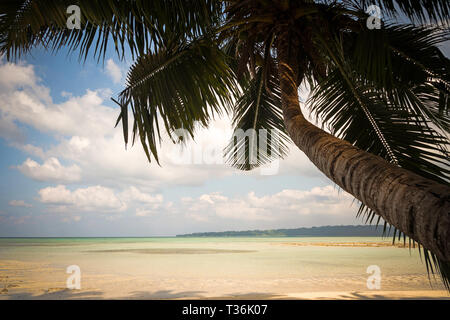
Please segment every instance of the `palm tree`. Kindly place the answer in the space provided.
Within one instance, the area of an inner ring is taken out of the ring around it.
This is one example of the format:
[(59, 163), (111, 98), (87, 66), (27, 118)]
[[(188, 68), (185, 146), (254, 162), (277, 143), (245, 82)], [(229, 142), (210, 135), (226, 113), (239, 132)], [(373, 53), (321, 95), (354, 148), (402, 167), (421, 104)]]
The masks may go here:
[[(233, 114), (233, 123), (236, 128), (256, 130), (252, 137), (233, 139), (225, 151), (229, 162), (240, 169), (248, 170), (286, 155), (291, 141), (330, 179), (361, 202), (360, 213), (372, 222), (375, 217), (394, 227), (396, 234), (422, 247), (427, 268), (435, 266), (449, 289), (450, 267), (450, 159), (448, 150), (450, 126), (450, 62), (438, 47), (449, 38), (450, 1), (442, 0), (321, 0), (163, 0), (159, 1), (119, 0), (11, 0), (0, 3), (0, 52), (10, 59), (18, 58), (39, 44), (53, 51), (65, 47), (78, 52), (83, 60), (92, 50), (99, 60), (105, 57), (107, 47), (112, 43), (121, 59), (129, 51), (136, 60), (129, 72), (126, 87), (115, 100), (121, 109), (117, 124), (122, 121), (125, 143), (128, 143), (128, 113), (130, 108), (133, 115), (132, 138), (138, 136), (149, 160), (158, 160), (158, 147), (163, 129), (171, 135), (175, 129), (185, 128), (193, 138), (196, 121), (207, 126), (213, 117), (224, 112)], [(306, 83), (312, 91), (306, 105), (322, 124), (322, 129), (307, 120), (299, 105), (298, 88)], [(77, 3), (82, 13), (81, 29), (67, 30), (67, 6)], [(368, 15), (365, 11), (369, 4), (378, 5), (383, 18), (380, 29), (367, 28)], [(259, 128), (268, 130), (269, 152), (262, 152), (260, 145), (251, 143), (261, 134)]]

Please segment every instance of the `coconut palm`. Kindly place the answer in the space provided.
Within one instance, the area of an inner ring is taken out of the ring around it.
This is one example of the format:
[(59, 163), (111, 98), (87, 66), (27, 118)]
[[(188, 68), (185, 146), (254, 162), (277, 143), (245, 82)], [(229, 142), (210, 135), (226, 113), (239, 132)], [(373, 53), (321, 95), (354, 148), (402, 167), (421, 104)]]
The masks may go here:
[[(291, 141), (304, 152), (317, 168), (341, 188), (353, 195), (361, 204), (359, 214), (394, 227), (396, 234), (422, 247), (427, 268), (439, 270), (448, 288), (450, 273), (450, 160), (448, 149), (450, 125), (450, 60), (444, 56), (438, 46), (449, 38), (450, 1), (442, 0), (316, 0), (167, 0), (155, 1), (133, 0), (54, 0), (11, 0), (0, 3), (0, 52), (10, 59), (19, 57), (39, 45), (55, 51), (65, 47), (78, 52), (82, 60), (92, 51), (99, 60), (104, 59), (108, 45), (112, 45), (121, 59), (128, 52), (136, 59), (129, 72), (126, 87), (114, 100), (122, 108), (117, 124), (122, 121), (125, 143), (129, 143), (128, 112), (132, 112), (132, 139), (138, 136), (149, 161), (158, 161), (158, 147), (164, 130), (177, 142), (172, 132), (183, 127), (193, 138), (197, 122), (207, 126), (214, 117), (223, 113), (232, 113), (235, 129), (254, 129), (252, 136), (233, 138), (225, 151), (228, 161), (238, 169), (249, 170), (286, 155)], [(77, 3), (82, 13), (81, 29), (68, 30), (66, 8)], [(300, 106), (298, 92), (301, 85), (310, 87), (310, 95), (305, 105), (322, 126), (310, 123)], [(367, 6), (377, 4), (382, 17), (380, 28), (369, 28)], [(268, 152), (263, 151), (258, 139), (261, 134), (267, 134)]]

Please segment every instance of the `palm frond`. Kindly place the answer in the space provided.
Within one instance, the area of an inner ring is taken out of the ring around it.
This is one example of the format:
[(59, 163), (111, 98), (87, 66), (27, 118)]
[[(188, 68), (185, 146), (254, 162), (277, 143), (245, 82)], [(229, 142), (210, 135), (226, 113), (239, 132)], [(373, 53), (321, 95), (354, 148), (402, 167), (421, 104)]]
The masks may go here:
[[(448, 112), (448, 97), (450, 82), (450, 60), (444, 56), (437, 46), (449, 38), (449, 32), (440, 29), (428, 27), (398, 26), (387, 26), (379, 30), (363, 30), (356, 36), (352, 38), (347, 38), (346, 46), (349, 53), (346, 58), (352, 62), (353, 68), (356, 72), (373, 86), (389, 95), (391, 100), (396, 100), (396, 104), (404, 108), (414, 108), (413, 112), (420, 114), (442, 130), (450, 132), (450, 121), (448, 117), (443, 116), (443, 112)], [(414, 93), (421, 98), (417, 99), (411, 93), (411, 88), (420, 88), (420, 93)]]
[[(447, 150), (450, 143), (447, 138), (431, 127), (429, 122), (422, 115), (413, 113), (409, 110), (397, 105), (381, 96), (378, 91), (367, 85), (356, 83), (355, 87), (362, 102), (370, 108), (370, 112), (378, 127), (382, 133), (395, 156), (399, 165), (421, 175), (444, 183), (450, 181), (450, 172), (448, 166), (449, 154)], [(354, 93), (348, 87), (340, 72), (335, 71), (322, 83), (316, 88), (308, 104), (313, 112), (320, 117), (324, 124), (328, 125), (332, 133), (346, 140), (362, 149), (390, 160), (388, 153), (362, 108), (359, 101), (354, 97)], [(412, 103), (421, 103), (420, 94), (423, 88), (419, 87), (409, 90)]]
[(288, 152), (289, 139), (285, 130), (281, 106), (281, 94), (277, 78), (269, 74), (269, 78), (264, 86), (264, 67), (259, 67), (255, 78), (248, 77), (247, 85), (242, 88), (242, 94), (235, 103), (234, 110), (233, 124), (235, 128), (233, 137), (225, 150), (225, 155), (229, 164), (242, 170), (251, 170), (259, 166), (269, 163), (274, 160), (282, 158), (286, 156)]
[(212, 40), (202, 39), (183, 45), (177, 45), (171, 48), (161, 49), (155, 53), (145, 55), (139, 58), (129, 71), (127, 88), (120, 93), (118, 103), (121, 107), (121, 113), (118, 121), (122, 121), (126, 144), (128, 140), (128, 108), (130, 106), (134, 117), (133, 134), (133, 142), (137, 133), (150, 162), (152, 154), (158, 163), (158, 153), (157, 149), (161, 136), (160, 130), (162, 125), (169, 134), (178, 129), (185, 129), (193, 138), (195, 122), (199, 122), (206, 127), (214, 115), (219, 114), (231, 107), (231, 100), (235, 90), (234, 75), (226, 62), (227, 57)]
[[(85, 58), (92, 49), (97, 57), (101, 58), (105, 53), (108, 46), (112, 43), (119, 56), (123, 57), (126, 50), (130, 51), (132, 55), (139, 55), (144, 54), (152, 48), (164, 46), (168, 40), (192, 38), (207, 32), (208, 28), (219, 20), (223, 4), (213, 0), (198, 1), (194, 0), (168, 0), (160, 1), (130, 0), (9, 0), (0, 2), (0, 54), (5, 54), (8, 59), (19, 57), (37, 45), (41, 45), (49, 49), (58, 50), (65, 47), (72, 51), (79, 50), (80, 58)], [(78, 5), (81, 11), (81, 29), (68, 30), (67, 25), (68, 15), (66, 11), (70, 5)]]
[(448, 25), (449, 21), (446, 21), (450, 15), (450, 2), (443, 0), (359, 0), (355, 1), (351, 0), (347, 2), (356, 3), (364, 9), (371, 5), (377, 5), (381, 10), (382, 14), (388, 17), (397, 17), (403, 14), (414, 22), (422, 23), (437, 22), (442, 22)]

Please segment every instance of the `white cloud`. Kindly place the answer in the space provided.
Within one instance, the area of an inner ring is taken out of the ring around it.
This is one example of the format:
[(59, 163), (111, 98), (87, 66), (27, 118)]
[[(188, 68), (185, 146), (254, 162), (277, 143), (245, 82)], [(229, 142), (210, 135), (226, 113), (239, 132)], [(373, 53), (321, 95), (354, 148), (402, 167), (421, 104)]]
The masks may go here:
[(10, 63), (3, 63), (0, 69), (0, 88), (6, 91), (14, 88), (18, 86), (34, 86), (38, 79), (34, 71), (34, 67), (31, 65), (18, 64)]
[(273, 221), (288, 218), (312, 215), (343, 216), (348, 216), (349, 211), (355, 211), (351, 207), (353, 198), (347, 193), (338, 190), (330, 185), (323, 187), (316, 187), (310, 190), (284, 190), (275, 194), (258, 197), (253, 191), (244, 196), (231, 198), (224, 196), (219, 193), (215, 193), (205, 194), (195, 199), (187, 198), (182, 198), (182, 211), (186, 211), (187, 216), (199, 221), (205, 221), (219, 217), (227, 219), (245, 220), (256, 221), (260, 220)]
[(136, 209), (135, 215), (141, 217), (151, 216), (156, 214), (162, 211), (161, 209), (163, 205), (163, 196), (160, 194), (153, 195), (146, 193), (142, 192), (136, 187), (133, 186), (120, 193), (119, 197), (131, 205), (133, 204), (141, 206)]
[(24, 207), (31, 208), (32, 206), (32, 205), (27, 203), (23, 200), (13, 200), (9, 201), (9, 203), (10, 206), (19, 207)]
[(127, 201), (136, 201), (145, 204), (149, 204), (154, 205), (161, 204), (163, 201), (163, 197), (161, 194), (153, 195), (146, 193), (142, 192), (137, 188), (133, 186), (131, 187), (121, 193), (121, 198)]
[(122, 78), (122, 72), (120, 68), (112, 59), (108, 59), (106, 65), (106, 71), (108, 75), (109, 75), (115, 84), (121, 83), (120, 82)]
[(25, 162), (17, 167), (18, 170), (26, 176), (35, 180), (40, 181), (49, 181), (63, 183), (67, 183), (76, 182), (81, 180), (81, 168), (76, 165), (65, 167), (61, 164), (57, 158), (51, 157), (45, 161), (42, 165), (28, 158)]
[(63, 185), (59, 185), (56, 187), (50, 187), (39, 190), (39, 201), (45, 204), (52, 205), (61, 211), (73, 209), (84, 211), (120, 212), (126, 210), (127, 208), (126, 204), (117, 197), (112, 189), (107, 188), (100, 186), (95, 186), (84, 188), (80, 188), (73, 191), (69, 190)]
[(143, 192), (136, 187), (132, 186), (121, 192), (117, 192), (113, 189), (101, 186), (93, 186), (85, 188), (79, 188), (72, 191), (61, 185), (54, 187), (49, 187), (42, 189), (38, 192), (39, 196), (38, 200), (42, 203), (49, 205), (52, 211), (70, 213), (75, 214), (79, 211), (95, 211), (115, 213), (122, 212), (128, 209), (136, 208), (136, 216), (149, 216), (164, 211), (171, 206), (168, 204), (164, 204), (164, 200), (162, 194), (151, 194)]
[(185, 196), (175, 203), (171, 202), (165, 202), (163, 196), (159, 194), (149, 194), (133, 186), (118, 193), (109, 188), (98, 186), (69, 190), (64, 186), (43, 188), (39, 192), (39, 201), (49, 206), (51, 211), (69, 213), (68, 220), (82, 212), (118, 213), (133, 210), (138, 217), (167, 217), (176, 215), (179, 222), (186, 221), (195, 221), (203, 223), (213, 222), (217, 223), (234, 221), (248, 224), (273, 223), (293, 221), (299, 225), (306, 225), (305, 221), (313, 225), (322, 225), (325, 219), (329, 221), (342, 221), (348, 223), (350, 219), (354, 219), (357, 206), (352, 206), (352, 196), (331, 186), (317, 187), (307, 190), (301, 190), (287, 189), (273, 194), (258, 196), (253, 191), (241, 196), (226, 196), (219, 192), (206, 193), (194, 198)]
[(118, 116), (116, 110), (101, 105), (102, 99), (97, 91), (88, 90), (84, 96), (80, 97), (74, 97), (61, 104), (54, 104), (45, 100), (52, 99), (48, 96), (44, 97), (44, 100), (36, 96), (32, 89), (26, 88), (23, 90), (18, 90), (0, 94), (1, 100), (1, 115), (3, 119), (11, 121), (17, 121), (31, 126), (42, 132), (57, 134), (61, 136), (82, 136), (87, 134), (96, 135), (104, 134), (105, 128), (114, 126), (108, 121)]

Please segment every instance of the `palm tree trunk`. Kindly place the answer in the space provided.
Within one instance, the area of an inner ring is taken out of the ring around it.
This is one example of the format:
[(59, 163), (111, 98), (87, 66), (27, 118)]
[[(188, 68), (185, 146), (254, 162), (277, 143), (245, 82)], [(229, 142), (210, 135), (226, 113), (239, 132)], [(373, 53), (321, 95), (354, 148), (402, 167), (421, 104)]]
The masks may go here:
[(443, 261), (450, 262), (450, 187), (425, 178), (391, 164), (382, 158), (364, 151), (343, 140), (336, 138), (310, 123), (303, 115), (300, 108), (298, 96), (298, 67), (296, 46), (288, 41), (288, 35), (278, 38), (277, 47), (283, 113), (285, 125), (291, 138), (298, 148), (304, 152), (317, 168), (340, 187), (351, 194), (382, 217), (386, 221), (433, 253)]

